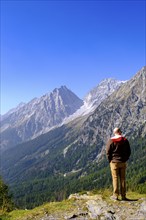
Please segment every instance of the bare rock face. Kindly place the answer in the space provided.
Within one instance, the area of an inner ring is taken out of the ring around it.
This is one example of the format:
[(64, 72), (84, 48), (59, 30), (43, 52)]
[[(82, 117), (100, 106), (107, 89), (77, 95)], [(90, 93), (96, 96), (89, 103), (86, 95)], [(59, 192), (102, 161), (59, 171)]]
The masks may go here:
[(98, 86), (94, 88), (86, 95), (84, 100), (86, 105), (89, 106), (93, 106), (97, 107), (102, 101), (108, 97), (115, 91), (123, 84), (126, 82), (124, 81), (119, 81), (115, 79), (111, 78), (107, 79), (106, 79), (101, 82)]
[(89, 115), (93, 113), (96, 108), (101, 104), (101, 102), (107, 98), (123, 84), (125, 83), (125, 81), (121, 81), (111, 78), (109, 78), (102, 81), (94, 88), (90, 90), (84, 98), (83, 101), (83, 105), (74, 113), (65, 119), (63, 123), (66, 124), (70, 122), (70, 121), (81, 120), (83, 119), (85, 121), (88, 117)]
[(146, 67), (143, 67), (132, 79), (126, 82), (121, 86), (99, 105), (91, 116), (86, 121), (82, 127), (83, 134), (81, 138), (81, 142), (86, 143), (84, 144), (92, 145), (97, 142), (104, 142), (112, 135), (114, 127), (121, 127), (124, 135), (131, 137), (143, 136), (142, 137), (146, 134)]
[(6, 115), (2, 116), (1, 129), (1, 139), (2, 137), (1, 145), (1, 149), (5, 149), (23, 141), (26, 141), (35, 137), (47, 131), (51, 128), (56, 126), (62, 123), (63, 119), (74, 113), (84, 102), (79, 98), (65, 86), (60, 87), (59, 89), (55, 89), (50, 93), (45, 95), (40, 98), (35, 98), (31, 101), (29, 103), (20, 105), (15, 109), (9, 111)]

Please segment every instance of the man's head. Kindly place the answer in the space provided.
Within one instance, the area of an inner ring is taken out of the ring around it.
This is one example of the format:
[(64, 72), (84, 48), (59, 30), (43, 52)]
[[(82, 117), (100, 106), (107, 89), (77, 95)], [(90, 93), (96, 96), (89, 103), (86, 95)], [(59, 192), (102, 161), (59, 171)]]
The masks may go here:
[(116, 135), (121, 135), (122, 133), (120, 129), (121, 128), (114, 128), (113, 133)]

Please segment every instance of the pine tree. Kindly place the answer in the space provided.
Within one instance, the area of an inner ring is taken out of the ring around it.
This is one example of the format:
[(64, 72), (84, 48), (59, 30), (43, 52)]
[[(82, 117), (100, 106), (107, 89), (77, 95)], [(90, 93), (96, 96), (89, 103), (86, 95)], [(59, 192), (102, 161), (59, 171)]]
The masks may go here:
[(8, 212), (12, 210), (14, 206), (14, 205), (12, 201), (12, 197), (9, 193), (9, 191), (8, 187), (3, 181), (1, 177), (0, 178), (0, 210), (5, 211), (3, 212), (7, 211)]

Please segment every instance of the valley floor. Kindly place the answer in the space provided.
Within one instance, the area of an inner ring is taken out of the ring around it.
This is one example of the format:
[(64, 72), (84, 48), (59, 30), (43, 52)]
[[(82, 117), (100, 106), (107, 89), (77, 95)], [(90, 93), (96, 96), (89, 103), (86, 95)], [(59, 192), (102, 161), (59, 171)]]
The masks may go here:
[(89, 220), (93, 219), (106, 220), (146, 220), (146, 196), (139, 194), (131, 192), (127, 193), (127, 197), (131, 200), (127, 201), (123, 201), (119, 199), (118, 201), (114, 201), (110, 200), (110, 192), (105, 190), (99, 193), (88, 192), (84, 193), (75, 194), (71, 195), (68, 199), (61, 202), (54, 202), (45, 204), (32, 210), (15, 210), (9, 213), (0, 216), (0, 220), (67, 220), (71, 219), (82, 220)]

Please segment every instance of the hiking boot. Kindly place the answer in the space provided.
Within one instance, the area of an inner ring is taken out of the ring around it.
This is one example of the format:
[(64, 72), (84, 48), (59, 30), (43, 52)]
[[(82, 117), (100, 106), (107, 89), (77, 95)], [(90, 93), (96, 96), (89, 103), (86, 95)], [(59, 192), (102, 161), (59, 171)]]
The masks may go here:
[(129, 201), (131, 200), (125, 197), (122, 197), (122, 201)]
[(110, 198), (112, 200), (116, 200), (114, 201), (118, 200), (118, 197), (114, 196), (113, 194)]

